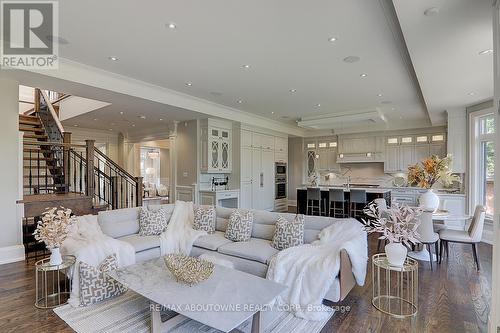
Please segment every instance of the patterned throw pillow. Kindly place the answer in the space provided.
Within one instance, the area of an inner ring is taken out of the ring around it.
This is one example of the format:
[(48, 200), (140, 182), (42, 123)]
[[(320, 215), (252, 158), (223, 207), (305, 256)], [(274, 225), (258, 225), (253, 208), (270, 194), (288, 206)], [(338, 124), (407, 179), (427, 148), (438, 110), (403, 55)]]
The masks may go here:
[(142, 236), (160, 235), (166, 228), (168, 223), (165, 210), (161, 209), (154, 211), (142, 207), (140, 213), (140, 217), (139, 222), (140, 226), (139, 235)]
[(225, 234), (225, 238), (236, 242), (240, 242), (249, 241), (251, 237), (253, 222), (253, 214), (251, 211), (245, 210), (236, 209), (231, 213)]
[(126, 292), (128, 289), (104, 273), (118, 268), (117, 259), (115, 254), (112, 254), (104, 259), (97, 268), (84, 262), (79, 262), (79, 275), (80, 297), (80, 306), (85, 306), (97, 303), (113, 297), (118, 296)]
[(195, 209), (194, 214), (194, 219), (193, 228), (196, 230), (201, 230), (205, 231), (210, 234), (215, 233), (216, 223), (216, 210), (214, 206), (200, 206)]
[(287, 221), (284, 217), (280, 215), (276, 222), (276, 227), (273, 239), (271, 243), (271, 246), (280, 251), (288, 248), (304, 244), (304, 215), (296, 215), (294, 222)]

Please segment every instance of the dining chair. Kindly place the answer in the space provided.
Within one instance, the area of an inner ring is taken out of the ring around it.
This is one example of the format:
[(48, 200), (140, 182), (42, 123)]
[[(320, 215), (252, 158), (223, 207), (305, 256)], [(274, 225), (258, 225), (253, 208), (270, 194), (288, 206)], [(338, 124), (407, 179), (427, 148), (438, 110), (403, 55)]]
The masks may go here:
[(447, 258), (449, 258), (449, 251), (448, 244), (449, 242), (456, 243), (471, 244), (472, 246), (473, 254), (476, 265), (478, 272), (480, 269), (480, 263), (478, 259), (477, 250), (476, 244), (481, 241), (483, 231), (485, 216), (486, 211), (484, 206), (478, 205), (475, 209), (473, 217), (469, 227), (467, 230), (460, 230), (444, 229), (439, 231), (439, 236), (441, 240), (441, 245), (440, 249), (441, 255), (441, 261), (443, 254), (443, 249), (445, 249)]
[(432, 245), (434, 245), (437, 259), (437, 263), (439, 261), (438, 242), (440, 237), (438, 233), (434, 232), (433, 225), (433, 212), (425, 211), (417, 218), (421, 221), (417, 228), (417, 232), (418, 234), (417, 239), (425, 246), (426, 246), (429, 253), (429, 261), (431, 270), (433, 270), (433, 263)]

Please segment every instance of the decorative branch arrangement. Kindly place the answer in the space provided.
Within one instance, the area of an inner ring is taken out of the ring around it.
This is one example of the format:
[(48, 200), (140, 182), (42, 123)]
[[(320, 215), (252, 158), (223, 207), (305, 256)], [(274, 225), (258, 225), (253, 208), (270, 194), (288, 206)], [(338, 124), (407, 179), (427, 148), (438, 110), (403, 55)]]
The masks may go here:
[(63, 242), (67, 237), (69, 233), (69, 227), (76, 221), (76, 217), (71, 216), (72, 212), (71, 209), (65, 209), (63, 206), (59, 211), (57, 207), (53, 207), (42, 214), (42, 220), (38, 222), (37, 227), (33, 234), (36, 240), (40, 242), (44, 242), (46, 244), (47, 248), (51, 250), (55, 248), (59, 248)]
[(420, 163), (408, 167), (408, 183), (411, 185), (416, 185), (422, 188), (429, 189), (440, 179), (444, 186), (449, 186), (454, 181), (460, 181), (460, 177), (452, 174), (450, 167), (452, 163), (452, 155), (447, 155), (444, 159), (434, 155), (425, 159)]
[(378, 239), (386, 239), (391, 243), (402, 243), (409, 247), (411, 243), (415, 244), (419, 243), (417, 228), (420, 223), (419, 217), (423, 211), (417, 207), (410, 207), (407, 205), (394, 203), (392, 207), (382, 211), (378, 209), (377, 204), (372, 202), (364, 209), (364, 213), (368, 216), (368, 219), (363, 219), (363, 223), (365, 224), (365, 230), (369, 233), (377, 232), (382, 234)]

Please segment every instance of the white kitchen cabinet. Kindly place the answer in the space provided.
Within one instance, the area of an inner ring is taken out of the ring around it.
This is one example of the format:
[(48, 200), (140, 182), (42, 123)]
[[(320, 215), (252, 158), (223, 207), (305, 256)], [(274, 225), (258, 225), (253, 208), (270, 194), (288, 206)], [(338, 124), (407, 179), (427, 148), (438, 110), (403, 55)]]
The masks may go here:
[(200, 137), (201, 151), (201, 157), (200, 168), (202, 172), (211, 173), (231, 173), (232, 167), (232, 139), (230, 123), (221, 122), (217, 120), (208, 119), (202, 122)]
[(241, 130), (241, 147), (245, 147), (250, 148), (252, 147), (252, 132), (247, 130)]
[(415, 146), (411, 145), (403, 145), (399, 147), (400, 149), (400, 163), (399, 167), (401, 171), (406, 171), (409, 165), (411, 165), (415, 164)]
[(208, 205), (221, 207), (232, 208), (240, 208), (240, 204), (239, 200), (240, 196), (240, 192), (237, 190), (205, 191), (200, 191), (200, 205)]
[(335, 148), (331, 148), (327, 147), (328, 148), (318, 148), (316, 152), (317, 154), (317, 159), (316, 163), (318, 172), (319, 171), (328, 171), (337, 170), (339, 169), (339, 165), (337, 162), (337, 151)]
[(414, 164), (419, 163), (430, 156), (430, 149), (429, 144), (419, 144), (415, 145), (415, 155)]
[(279, 137), (275, 137), (275, 151), (283, 153), (288, 152), (288, 138)]
[(287, 152), (275, 152), (275, 162), (286, 163), (288, 163), (288, 156)]
[(252, 209), (253, 207), (253, 197), (252, 195), (253, 191), (252, 187), (253, 185), (251, 181), (243, 182), (243, 180), (240, 184), (240, 207), (246, 209)]
[(254, 209), (267, 210), (272, 210), (274, 207), (274, 155), (272, 151), (265, 149), (253, 149), (252, 156), (252, 204)]
[(252, 157), (253, 151), (251, 148), (243, 147), (241, 149), (241, 169), (240, 178), (241, 182), (251, 182), (253, 177), (252, 172)]
[(397, 172), (400, 171), (400, 147), (396, 145), (392, 146), (393, 145), (387, 145), (386, 148), (385, 154), (384, 171), (389, 173), (393, 172)]
[(257, 133), (253, 132), (255, 133), (252, 133), (252, 146), (253, 148), (257, 148), (269, 150), (274, 150), (274, 136), (269, 135), (265, 134)]
[(446, 143), (442, 142), (440, 143), (431, 143), (430, 146), (430, 155), (436, 155), (442, 158), (445, 157), (446, 157), (447, 152), (446, 151)]

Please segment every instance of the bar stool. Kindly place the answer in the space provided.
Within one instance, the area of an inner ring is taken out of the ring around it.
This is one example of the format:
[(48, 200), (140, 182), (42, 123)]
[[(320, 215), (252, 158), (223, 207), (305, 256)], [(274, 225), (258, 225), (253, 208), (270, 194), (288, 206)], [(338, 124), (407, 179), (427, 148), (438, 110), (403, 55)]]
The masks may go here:
[(351, 189), (350, 192), (350, 205), (349, 209), (350, 213), (349, 215), (352, 217), (357, 218), (361, 217), (363, 215), (363, 211), (367, 203), (366, 190), (355, 189)]
[(321, 214), (321, 192), (319, 188), (307, 188), (307, 199), (306, 214), (309, 215), (315, 215), (314, 212), (316, 211), (318, 216), (322, 215)]
[[(347, 217), (345, 206), (346, 201), (345, 199), (344, 190), (342, 189), (329, 189), (329, 196), (328, 215), (331, 217), (338, 217), (339, 215), (343, 218)], [(337, 205), (341, 205), (338, 208)]]

